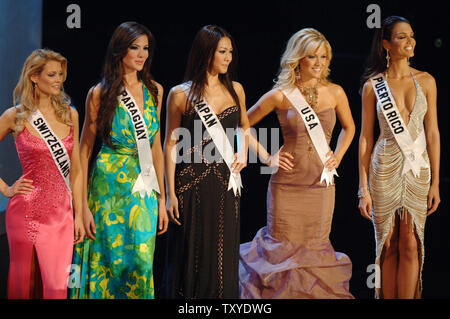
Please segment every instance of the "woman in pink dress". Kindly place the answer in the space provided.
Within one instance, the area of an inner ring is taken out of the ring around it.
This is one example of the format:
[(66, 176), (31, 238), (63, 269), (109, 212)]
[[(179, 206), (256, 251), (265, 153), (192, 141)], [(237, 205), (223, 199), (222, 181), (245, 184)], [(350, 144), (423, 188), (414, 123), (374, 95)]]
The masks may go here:
[[(9, 186), (0, 178), (0, 192), (11, 199), (6, 212), (7, 237), (9, 242), (10, 260), (8, 283), (8, 298), (20, 299), (37, 298), (67, 298), (67, 288), (74, 243), (81, 242), (85, 236), (81, 212), (81, 188), (82, 178), (80, 170), (78, 138), (78, 115), (76, 110), (70, 106), (70, 100), (63, 90), (63, 83), (66, 78), (67, 60), (58, 53), (48, 50), (39, 49), (32, 52), (25, 62), (19, 81), (14, 91), (14, 106), (8, 109), (0, 116), (0, 140), (4, 139), (9, 133), (13, 134), (20, 161), (22, 166), (23, 174), (13, 185)], [(64, 162), (64, 155), (68, 156), (68, 161)], [(71, 189), (73, 192), (73, 209)], [(75, 219), (73, 212), (75, 208)]]

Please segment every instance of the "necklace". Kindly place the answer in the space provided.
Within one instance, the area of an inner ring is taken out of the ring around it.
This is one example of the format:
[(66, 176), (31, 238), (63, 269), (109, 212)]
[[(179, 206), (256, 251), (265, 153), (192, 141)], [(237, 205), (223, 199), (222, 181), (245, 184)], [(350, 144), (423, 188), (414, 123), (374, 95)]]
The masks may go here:
[(299, 84), (297, 84), (300, 91), (305, 98), (308, 103), (313, 109), (315, 111), (316, 111), (318, 96), (318, 86), (320, 82), (320, 78), (313, 87), (305, 87)]
[[(401, 79), (407, 76), (413, 76), (413, 72), (409, 69), (409, 74), (407, 75), (400, 76), (400, 80)], [(384, 73), (386, 80), (387, 82), (388, 78), (388, 69), (389, 71), (388, 67)]]

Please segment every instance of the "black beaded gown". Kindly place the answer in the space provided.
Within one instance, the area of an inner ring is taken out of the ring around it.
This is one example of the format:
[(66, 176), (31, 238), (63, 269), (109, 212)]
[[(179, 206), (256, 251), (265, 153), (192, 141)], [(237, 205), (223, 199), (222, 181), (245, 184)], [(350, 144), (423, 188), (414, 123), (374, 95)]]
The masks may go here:
[[(176, 165), (175, 178), (176, 195), (178, 199), (181, 226), (170, 223), (168, 235), (168, 298), (238, 298), (239, 294), (238, 280), (240, 219), (239, 213), (240, 197), (235, 195), (232, 189), (228, 190), (230, 171), (218, 152), (206, 131), (195, 109), (185, 111), (182, 117), (181, 126), (189, 131), (191, 147), (183, 149), (178, 148), (179, 160), (182, 155), (190, 160), (181, 162)], [(232, 105), (217, 115), (224, 129), (236, 129), (240, 121), (240, 108)], [(234, 145), (233, 137), (228, 136), (230, 142)], [(184, 145), (180, 137), (179, 144)], [(201, 129), (201, 136), (197, 137)]]

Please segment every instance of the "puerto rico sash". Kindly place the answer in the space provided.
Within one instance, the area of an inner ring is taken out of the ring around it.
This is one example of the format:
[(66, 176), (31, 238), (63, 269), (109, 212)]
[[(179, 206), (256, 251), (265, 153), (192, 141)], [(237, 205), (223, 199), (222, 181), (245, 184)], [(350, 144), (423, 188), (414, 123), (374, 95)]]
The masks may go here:
[(65, 183), (70, 194), (72, 194), (70, 184), (70, 164), (71, 162), (69, 154), (63, 143), (52, 130), (41, 112), (37, 109), (29, 115), (28, 121), (39, 134), (44, 141), (49, 150), (56, 165)]
[[(220, 154), (230, 170), (230, 177), (228, 186), (228, 190), (233, 189), (234, 195), (241, 194), (242, 183), (240, 173), (235, 173), (230, 169), (234, 161), (234, 154), (233, 149), (228, 139), (224, 129), (213, 109), (204, 98), (193, 101), (195, 109), (212, 140)], [(187, 97), (191, 85), (190, 82), (182, 84), (182, 86)]]
[[(305, 125), (309, 135), (316, 150), (323, 164), (324, 165), (328, 159), (327, 154), (330, 150), (330, 148), (327, 142), (322, 126), (318, 117), (312, 108), (306, 101), (298, 88), (294, 88), (290, 89), (285, 89), (281, 90), (298, 112), (300, 115)], [(338, 176), (336, 169), (330, 170), (324, 166), (320, 181), (321, 183), (325, 180), (327, 187), (333, 184), (333, 175)]]
[(404, 122), (398, 109), (395, 100), (392, 95), (387, 82), (383, 74), (381, 73), (371, 78), (372, 86), (383, 114), (393, 135), (403, 154), (405, 159), (403, 168), (402, 175), (411, 170), (415, 177), (419, 177), (421, 167), (428, 168), (429, 166), (422, 155), (426, 148), (426, 140), (424, 131), (423, 129), (414, 142)]
[(144, 118), (139, 109), (138, 106), (133, 97), (126, 88), (124, 88), (118, 97), (119, 103), (126, 109), (129, 115), (132, 120), (137, 148), (141, 172), (138, 177), (132, 189), (132, 193), (139, 192), (141, 198), (144, 198), (146, 193), (149, 197), (154, 189), (159, 195), (160, 191), (155, 170), (153, 163), (152, 153), (147, 128)]

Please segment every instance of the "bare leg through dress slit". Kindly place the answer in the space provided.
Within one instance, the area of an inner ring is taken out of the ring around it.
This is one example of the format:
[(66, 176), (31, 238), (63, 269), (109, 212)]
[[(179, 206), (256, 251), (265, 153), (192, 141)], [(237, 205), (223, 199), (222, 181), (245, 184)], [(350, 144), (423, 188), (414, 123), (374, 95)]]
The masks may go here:
[(398, 240), (399, 230), (397, 226), (399, 222), (395, 220), (399, 218), (395, 213), (392, 218), (394, 224), (391, 229), (385, 241), (384, 245), (380, 259), (380, 266), (382, 271), (382, 275), (381, 282), (383, 288), (382, 291), (383, 298), (387, 299), (391, 299), (396, 298), (396, 287), (398, 264)]
[[(397, 280), (398, 292), (397, 290), (398, 298), (407, 299), (418, 297), (420, 297), (420, 291), (418, 283), (419, 277), (419, 261), (420, 253), (418, 250), (418, 237), (415, 231), (411, 216), (406, 212), (404, 222), (400, 221), (399, 251), (399, 270)], [(419, 295), (417, 295), (417, 291), (419, 291)]]
[[(413, 219), (405, 207), (396, 211), (392, 218), (391, 229), (385, 240), (380, 258), (381, 280), (381, 289), (377, 289), (377, 293), (380, 298), (388, 299), (397, 298), (421, 298), (420, 280), (421, 258), (420, 242)], [(415, 282), (414, 287), (415, 287), (414, 294), (410, 294), (410, 287), (405, 287), (411, 282)]]

